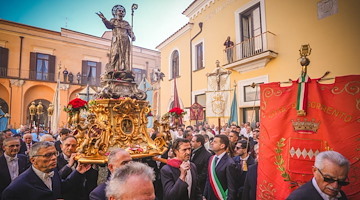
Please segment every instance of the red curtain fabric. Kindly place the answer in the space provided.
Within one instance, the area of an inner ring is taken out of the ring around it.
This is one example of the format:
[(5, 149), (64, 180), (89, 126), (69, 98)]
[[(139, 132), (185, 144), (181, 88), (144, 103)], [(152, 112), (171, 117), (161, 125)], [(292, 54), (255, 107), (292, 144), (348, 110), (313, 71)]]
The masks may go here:
[(294, 80), (292, 85), (288, 87), (280, 87), (280, 83), (261, 84), (261, 133), (260, 137), (258, 178), (257, 187), (257, 199), (285, 199), (290, 193), (301, 185), (309, 181), (313, 177), (311, 169), (314, 163), (315, 155), (322, 151), (331, 150), (337, 151), (349, 159), (351, 166), (349, 174), (350, 185), (342, 187), (349, 199), (360, 199), (360, 98), (360, 75), (349, 75), (351, 76), (336, 77), (333, 84), (320, 84), (317, 79), (310, 79), (308, 84), (307, 107), (306, 116), (298, 116), (296, 109), (298, 83)]

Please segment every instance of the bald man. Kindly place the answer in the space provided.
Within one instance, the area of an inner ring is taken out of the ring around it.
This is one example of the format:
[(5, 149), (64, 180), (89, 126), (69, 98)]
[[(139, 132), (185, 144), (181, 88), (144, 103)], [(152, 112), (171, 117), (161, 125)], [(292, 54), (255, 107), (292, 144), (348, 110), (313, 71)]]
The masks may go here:
[[(132, 161), (132, 159), (129, 153), (126, 151), (122, 149), (119, 148), (114, 150), (109, 154), (108, 161), (108, 168), (110, 172), (110, 173), (114, 173), (115, 170), (128, 163)], [(106, 189), (106, 183), (103, 183), (98, 186), (90, 193), (89, 198), (91, 200), (106, 200), (105, 187)]]

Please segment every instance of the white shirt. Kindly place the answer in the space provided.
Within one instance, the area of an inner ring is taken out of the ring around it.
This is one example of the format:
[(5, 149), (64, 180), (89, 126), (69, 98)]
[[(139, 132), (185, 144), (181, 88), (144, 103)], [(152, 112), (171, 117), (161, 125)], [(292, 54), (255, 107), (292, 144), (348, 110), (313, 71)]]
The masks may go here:
[[(188, 188), (187, 188), (188, 190), (188, 194), (190, 199), (191, 193), (192, 179), (191, 171), (191, 167), (187, 172), (187, 174), (185, 178), (185, 182), (188, 184)], [(190, 162), (189, 160), (188, 162)]]
[(312, 183), (313, 185), (317, 191), (324, 200), (336, 200), (341, 197), (342, 197), (341, 193), (339, 191), (336, 197), (331, 197), (328, 195), (322, 192), (317, 183), (314, 177), (313, 176)]
[(53, 171), (49, 173), (45, 173), (37, 169), (33, 166), (32, 167), (32, 168), (37, 176), (39, 177), (50, 190), (52, 190), (52, 181), (51, 177), (52, 177), (54, 173)]
[(214, 156), (218, 158), (218, 159), (215, 166), (217, 166), (217, 165), (220, 161), (222, 157), (226, 154), (226, 151), (223, 152), (223, 153), (217, 156), (217, 155)]
[(8, 168), (11, 179), (11, 181), (15, 179), (19, 174), (19, 170), (18, 159), (17, 155), (14, 157), (12, 157), (8, 156), (5, 152), (4, 154), (7, 164)]

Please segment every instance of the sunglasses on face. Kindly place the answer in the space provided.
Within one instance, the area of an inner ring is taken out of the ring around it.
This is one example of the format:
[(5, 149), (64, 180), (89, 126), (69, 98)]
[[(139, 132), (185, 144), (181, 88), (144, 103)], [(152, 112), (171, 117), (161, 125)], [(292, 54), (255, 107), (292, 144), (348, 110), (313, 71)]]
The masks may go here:
[(35, 157), (41, 156), (47, 158), (51, 158), (52, 156), (56, 156), (56, 158), (59, 154), (59, 152), (57, 151), (55, 152), (53, 152), (42, 155), (36, 155), (32, 156)]
[(317, 168), (317, 169), (323, 178), (324, 181), (328, 183), (332, 183), (336, 182), (341, 186), (345, 186), (349, 184), (349, 182), (347, 181), (336, 180), (332, 178), (326, 177), (325, 178), (322, 172), (321, 172), (319, 168)]
[(11, 148), (18, 147), (21, 145), (17, 144), (15, 145), (6, 145)]
[(245, 148), (239, 147), (235, 147), (236, 150), (243, 149)]

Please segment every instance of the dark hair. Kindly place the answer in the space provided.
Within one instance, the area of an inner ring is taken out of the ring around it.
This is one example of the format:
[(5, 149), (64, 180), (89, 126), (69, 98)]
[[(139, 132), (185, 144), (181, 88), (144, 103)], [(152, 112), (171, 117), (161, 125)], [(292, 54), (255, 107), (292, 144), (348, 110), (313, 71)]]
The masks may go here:
[(190, 125), (186, 127), (186, 129), (189, 128), (193, 131), (193, 126), (190, 126)]
[(220, 138), (220, 142), (221, 144), (225, 144), (225, 148), (226, 150), (229, 146), (229, 140), (227, 136), (225, 135), (215, 135), (214, 139), (215, 138)]
[(69, 135), (71, 136), (66, 136), (63, 141), (63, 142), (67, 140), (68, 138), (72, 138), (76, 140), (77, 143), (77, 138), (73, 136)]
[(238, 132), (234, 130), (230, 131), (230, 132), (234, 133), (238, 138), (239, 136), (239, 132)]
[(187, 139), (183, 138), (179, 138), (175, 139), (175, 140), (171, 148), (172, 148), (174, 155), (176, 156), (175, 150), (179, 150), (181, 144), (185, 143), (189, 143), (191, 142)]
[(191, 134), (189, 130), (185, 130), (183, 134), (183, 138), (187, 138), (189, 135), (190, 134)]
[(245, 140), (240, 140), (236, 143), (239, 144), (241, 144), (241, 148), (246, 149), (247, 149), (247, 153), (249, 153), (251, 148), (250, 148), (249, 144), (250, 146), (249, 141)]
[(193, 136), (196, 137), (196, 142), (200, 142), (202, 146), (205, 144), (205, 137), (203, 135), (199, 134)]
[(65, 128), (61, 129), (61, 130), (59, 134), (61, 135), (65, 134), (69, 134), (71, 131), (68, 129)]

